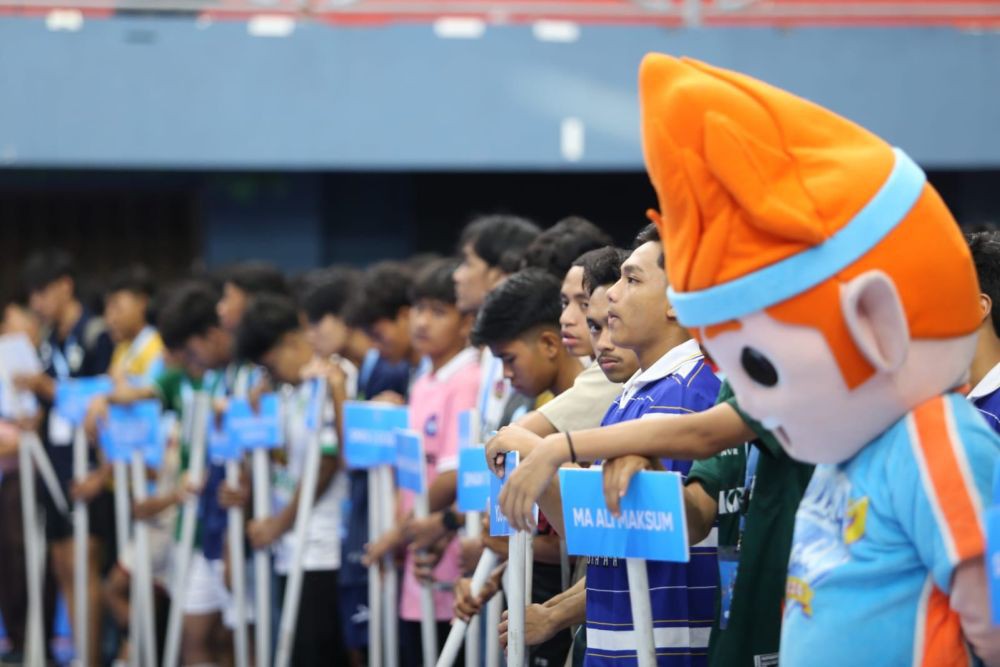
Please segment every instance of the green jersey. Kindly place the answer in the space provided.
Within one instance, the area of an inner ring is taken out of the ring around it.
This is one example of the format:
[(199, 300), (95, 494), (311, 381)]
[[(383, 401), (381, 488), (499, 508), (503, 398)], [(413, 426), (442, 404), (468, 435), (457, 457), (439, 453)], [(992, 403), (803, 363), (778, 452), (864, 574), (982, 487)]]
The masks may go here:
[[(689, 471), (688, 482), (698, 481), (709, 495), (718, 501), (718, 540), (720, 551), (739, 547), (739, 562), (733, 590), (727, 628), (719, 628), (719, 608), (710, 641), (709, 664), (721, 667), (761, 667), (777, 664), (786, 574), (797, 507), (812, 475), (812, 466), (796, 462), (787, 455), (769, 431), (741, 411), (727, 381), (722, 385), (718, 402), (730, 404), (759, 437), (753, 443), (725, 451), (708, 460), (696, 462)], [(747, 475), (748, 459), (751, 470)]]

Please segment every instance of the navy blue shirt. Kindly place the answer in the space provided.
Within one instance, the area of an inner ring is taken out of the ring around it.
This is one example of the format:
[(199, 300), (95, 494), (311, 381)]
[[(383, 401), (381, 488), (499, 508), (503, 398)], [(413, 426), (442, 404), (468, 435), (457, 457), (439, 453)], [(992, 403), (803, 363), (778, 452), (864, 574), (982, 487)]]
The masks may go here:
[(968, 397), (994, 431), (1000, 434), (1000, 363), (993, 368), (973, 390)]
[[(106, 373), (110, 364), (114, 346), (102, 319), (84, 308), (79, 319), (65, 338), (61, 340), (54, 329), (39, 348), (39, 355), (46, 374), (58, 381), (76, 378), (97, 376)], [(54, 442), (50, 436), (50, 431), (58, 431), (44, 426), (42, 438), (60, 482), (66, 487), (72, 478), (72, 432), (60, 442)], [(50, 405), (46, 405), (46, 423), (55, 418)]]
[[(711, 536), (704, 543), (690, 547), (690, 563), (646, 562), (658, 667), (686, 667), (707, 665), (708, 645), (715, 612), (715, 597), (718, 584), (717, 547)], [(609, 425), (659, 415), (680, 415), (706, 410), (714, 405), (721, 383), (707, 366), (696, 343), (689, 341), (670, 351), (652, 366), (626, 383), (623, 393), (609, 409), (601, 425)], [(586, 580), (586, 614), (587, 646), (585, 664), (589, 667), (630, 667), (637, 664), (627, 572), (624, 560), (592, 557), (588, 561)], [(686, 476), (692, 462), (663, 459), (664, 468)]]
[[(367, 587), (368, 571), (361, 563), (365, 545), (368, 541), (368, 478), (366, 470), (350, 470), (349, 475), (349, 498), (342, 513), (347, 523), (343, 537), (340, 581), (350, 585)], [(393, 391), (406, 398), (410, 377), (410, 364), (406, 362), (391, 363), (381, 358), (375, 350), (370, 350), (360, 369), (358, 385), (359, 389), (359, 400), (370, 398), (386, 391)]]

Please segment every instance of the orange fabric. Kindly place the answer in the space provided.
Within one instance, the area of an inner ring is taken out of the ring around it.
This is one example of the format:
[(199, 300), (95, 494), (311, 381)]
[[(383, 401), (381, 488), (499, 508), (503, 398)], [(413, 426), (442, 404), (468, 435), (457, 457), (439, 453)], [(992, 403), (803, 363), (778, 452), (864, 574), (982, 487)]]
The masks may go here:
[(936, 397), (915, 409), (912, 415), (917, 434), (917, 443), (926, 463), (925, 472), (930, 479), (934, 498), (938, 505), (948, 533), (955, 548), (956, 564), (970, 558), (982, 555), (985, 550), (985, 540), (971, 492), (962, 473), (957, 452), (962, 445), (952, 439), (947, 422), (949, 408), (946, 397)]
[(964, 667), (971, 663), (962, 632), (958, 614), (950, 608), (948, 597), (935, 586), (929, 596), (924, 623), (924, 641), (920, 663), (921, 667)]
[[(643, 149), (649, 175), (661, 204), (660, 216), (654, 216), (664, 241), (668, 279), (676, 292), (697, 291), (739, 278), (828, 240), (859, 212), (884, 183), (894, 163), (890, 145), (863, 128), (819, 106), (746, 76), (690, 60), (650, 53), (643, 61), (640, 71)], [(874, 268), (890, 274), (901, 296), (913, 338), (947, 338), (970, 334), (978, 328), (978, 284), (971, 258), (956, 222), (930, 184), (902, 223), (873, 250), (824, 285), (768, 309), (770, 315), (788, 324), (808, 326), (822, 330), (850, 387), (858, 386), (875, 372), (855, 347), (840, 314), (838, 284)], [(714, 325), (706, 335), (720, 331)]]

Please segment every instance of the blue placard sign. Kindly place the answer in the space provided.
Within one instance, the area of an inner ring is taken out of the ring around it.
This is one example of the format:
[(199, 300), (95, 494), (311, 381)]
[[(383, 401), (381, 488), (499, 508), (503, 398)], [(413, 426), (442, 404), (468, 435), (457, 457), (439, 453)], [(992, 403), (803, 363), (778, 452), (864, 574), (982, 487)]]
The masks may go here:
[(88, 408), (91, 402), (95, 397), (109, 394), (113, 388), (113, 384), (109, 376), (90, 377), (61, 380), (56, 383), (55, 400), (55, 408), (60, 417), (75, 425), (79, 425), (84, 420)]
[(607, 508), (603, 493), (602, 473), (600, 469), (561, 469), (559, 473), (568, 553), (575, 555), (626, 558), (639, 558), (658, 561), (687, 562), (689, 558), (686, 519), (684, 511), (682, 481), (679, 474), (672, 472), (639, 472), (631, 481), (628, 492), (621, 500), (621, 515), (615, 518)]
[(282, 442), (279, 400), (276, 394), (268, 393), (260, 396), (258, 402), (258, 411), (254, 411), (248, 400), (230, 398), (224, 420), (224, 427), (235, 446), (243, 450), (276, 448)]
[(475, 410), (466, 410), (458, 413), (457, 417), (458, 435), (458, 446), (459, 450), (469, 447), (477, 447), (481, 444), (473, 441), (473, 425), (477, 418)]
[(207, 437), (207, 446), (209, 458), (214, 462), (220, 462), (230, 460), (239, 459), (242, 454), (242, 450), (231, 437), (223, 424), (218, 424), (214, 416), (209, 421)]
[(147, 400), (128, 405), (109, 405), (108, 418), (101, 428), (100, 440), (108, 459), (114, 461), (128, 461), (133, 451), (140, 450), (150, 465), (157, 467), (162, 460), (161, 415), (161, 406), (157, 400)]
[[(519, 452), (507, 452), (504, 458), (504, 475), (502, 479), (491, 473), (490, 478), (489, 514), (490, 524), (490, 536), (507, 536), (515, 534), (507, 519), (502, 513), (498, 504), (498, 499), (504, 485), (519, 463)], [(537, 519), (537, 505), (532, 508), (534, 509), (536, 521)]]
[(395, 432), (397, 458), (396, 459), (397, 481), (398, 487), (419, 494), (426, 493), (426, 465), (424, 454), (423, 440), (420, 434), (414, 431), (401, 429)]
[(464, 512), (483, 512), (487, 506), (490, 497), (491, 479), (496, 479), (487, 466), (485, 458), (485, 448), (481, 446), (460, 448), (459, 453), (459, 462), (457, 492), (457, 502), (458, 510)]
[(379, 465), (394, 465), (396, 461), (396, 449), (395, 430), (408, 428), (409, 424), (408, 410), (404, 407), (377, 403), (348, 401), (343, 404), (344, 424), (344, 453), (349, 468), (368, 468)]

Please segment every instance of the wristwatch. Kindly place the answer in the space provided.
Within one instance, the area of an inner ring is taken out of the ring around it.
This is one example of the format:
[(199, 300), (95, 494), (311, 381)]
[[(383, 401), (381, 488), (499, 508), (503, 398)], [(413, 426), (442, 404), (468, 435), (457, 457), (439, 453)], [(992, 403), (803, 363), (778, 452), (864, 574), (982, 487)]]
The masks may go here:
[(456, 531), (464, 522), (460, 521), (459, 515), (452, 508), (448, 508), (442, 512), (442, 524), (447, 531)]

